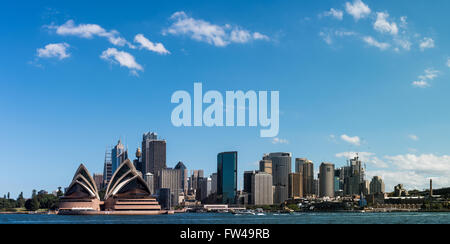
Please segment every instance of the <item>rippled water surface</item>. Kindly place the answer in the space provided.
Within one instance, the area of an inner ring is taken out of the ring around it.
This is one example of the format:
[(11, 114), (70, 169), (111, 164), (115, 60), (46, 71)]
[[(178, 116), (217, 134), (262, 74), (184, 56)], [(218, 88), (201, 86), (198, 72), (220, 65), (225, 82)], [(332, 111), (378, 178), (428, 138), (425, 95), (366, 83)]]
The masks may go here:
[(8, 215), (0, 215), (0, 224), (450, 224), (450, 213), (313, 213), (277, 214), (267, 214), (263, 216), (243, 215), (237, 215), (218, 213), (184, 213), (184, 214), (149, 216), (69, 216), (47, 215), (18, 215), (14, 214)]

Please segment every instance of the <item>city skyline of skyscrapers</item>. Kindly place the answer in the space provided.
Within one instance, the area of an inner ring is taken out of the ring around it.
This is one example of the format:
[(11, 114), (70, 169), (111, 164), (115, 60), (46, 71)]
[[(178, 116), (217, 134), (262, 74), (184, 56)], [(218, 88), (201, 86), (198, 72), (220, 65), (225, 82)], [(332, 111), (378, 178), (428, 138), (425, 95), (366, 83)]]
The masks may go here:
[[(242, 173), (243, 184), (242, 189), (238, 189), (238, 155), (237, 151), (219, 153), (217, 157), (217, 172), (212, 173), (209, 177), (204, 177), (204, 169), (192, 170), (190, 176), (187, 166), (179, 160), (174, 168), (167, 168), (165, 163), (166, 151), (166, 140), (159, 140), (155, 132), (144, 133), (142, 144), (144, 150), (136, 149), (136, 158), (133, 162), (136, 169), (141, 172), (151, 191), (155, 196), (159, 196), (159, 189), (165, 189), (166, 193), (170, 192), (171, 206), (177, 206), (186, 199), (193, 199), (201, 202), (219, 200), (217, 203), (232, 204), (256, 204), (261, 203), (282, 204), (289, 200), (294, 200), (309, 197), (329, 197), (355, 195), (347, 192), (359, 192), (366, 195), (370, 192), (378, 192), (372, 188), (382, 189), (381, 183), (374, 178), (371, 182), (365, 180), (365, 171), (361, 160), (357, 157), (350, 159), (347, 165), (341, 168), (335, 168), (333, 163), (322, 163), (319, 167), (316, 179), (313, 161), (303, 158), (296, 158), (293, 165), (291, 152), (274, 152), (264, 154), (258, 168)], [(118, 163), (128, 157), (128, 151), (120, 140), (112, 150), (106, 152), (103, 177), (104, 181), (108, 178), (108, 171), (112, 164), (114, 154)], [(271, 182), (270, 187), (265, 183), (270, 176)], [(145, 171), (150, 169), (154, 170), (155, 174)], [(295, 171), (291, 172), (294, 164)]]

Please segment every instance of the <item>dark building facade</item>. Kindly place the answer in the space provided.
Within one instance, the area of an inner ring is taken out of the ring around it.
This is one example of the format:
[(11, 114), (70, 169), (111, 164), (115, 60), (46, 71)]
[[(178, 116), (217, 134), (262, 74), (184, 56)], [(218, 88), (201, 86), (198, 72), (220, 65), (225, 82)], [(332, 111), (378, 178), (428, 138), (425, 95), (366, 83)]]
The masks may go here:
[(237, 188), (237, 156), (238, 158), (237, 152), (224, 152), (218, 154), (217, 161), (217, 170), (218, 176), (217, 185), (217, 192), (221, 201), (221, 203), (226, 204), (236, 204)]
[(157, 139), (157, 133), (146, 133), (143, 135), (142, 148), (142, 156), (143, 170), (144, 170), (143, 174), (150, 173), (156, 175), (159, 170), (166, 168), (166, 141)]

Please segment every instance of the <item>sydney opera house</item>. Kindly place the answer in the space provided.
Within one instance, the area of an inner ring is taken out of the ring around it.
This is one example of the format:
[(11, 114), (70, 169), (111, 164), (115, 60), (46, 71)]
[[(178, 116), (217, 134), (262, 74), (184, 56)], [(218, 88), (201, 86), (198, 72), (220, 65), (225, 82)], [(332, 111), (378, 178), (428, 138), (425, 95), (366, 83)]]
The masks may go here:
[(106, 189), (105, 195), (103, 200), (100, 199), (99, 193), (93, 178), (84, 165), (80, 165), (70, 185), (67, 189), (65, 195), (60, 199), (59, 210), (59, 214), (68, 215), (97, 215), (101, 214), (110, 215), (155, 215), (164, 213), (155, 198), (151, 196), (151, 191), (131, 162), (127, 160), (120, 165), (113, 175)]

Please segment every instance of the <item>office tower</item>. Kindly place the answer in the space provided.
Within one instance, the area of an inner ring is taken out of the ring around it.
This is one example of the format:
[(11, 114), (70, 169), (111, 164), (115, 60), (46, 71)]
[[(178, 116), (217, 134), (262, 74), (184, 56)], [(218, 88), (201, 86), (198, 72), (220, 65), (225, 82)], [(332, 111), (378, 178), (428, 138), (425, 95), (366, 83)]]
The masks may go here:
[(170, 210), (171, 209), (173, 200), (172, 199), (172, 194), (170, 189), (168, 188), (163, 188), (159, 189), (158, 201), (159, 201), (161, 208), (162, 209), (166, 210)]
[(368, 180), (364, 180), (363, 183), (363, 194), (366, 196), (370, 194), (371, 194), (370, 189), (370, 182)]
[(211, 184), (211, 194), (213, 194), (217, 193), (217, 173), (213, 173), (211, 176), (212, 181)]
[(303, 165), (304, 165), (306, 161), (309, 161), (305, 158), (296, 158), (295, 161), (295, 172), (298, 173), (302, 174), (303, 176)]
[(103, 174), (94, 174), (93, 177), (94, 181), (96, 185), (97, 189), (102, 189), (103, 187)]
[(272, 160), (267, 156), (269, 155), (264, 155), (263, 159), (259, 162), (259, 171), (261, 172), (265, 172), (269, 174), (272, 174)]
[(303, 177), (301, 173), (290, 173), (289, 176), (289, 198), (291, 199), (295, 199), (302, 198), (303, 196)]
[(112, 170), (112, 165), (111, 150), (109, 150), (107, 149), (105, 153), (104, 167), (103, 174), (103, 187), (104, 187), (108, 185), (111, 179), (113, 173)]
[(111, 149), (112, 168), (112, 172), (113, 174), (126, 159), (128, 159), (128, 154), (127, 150), (125, 150), (124, 146), (121, 142), (121, 140), (119, 140), (117, 145), (113, 147), (112, 151)]
[(264, 172), (256, 172), (252, 174), (251, 195), (251, 199), (250, 204), (257, 205), (255, 206), (269, 205), (273, 205), (273, 195), (274, 197), (273, 190), (273, 178), (271, 174)]
[(338, 168), (340, 169), (335, 169), (335, 179), (334, 177), (335, 185), (335, 195), (339, 195), (341, 196), (343, 195), (344, 185), (344, 176), (345, 176), (344, 172), (344, 168)]
[(363, 185), (365, 178), (365, 172), (361, 161), (357, 155), (356, 157), (350, 160), (350, 164), (348, 166), (344, 167), (345, 172), (344, 185), (344, 193), (347, 195), (359, 195), (364, 192), (363, 191)]
[(370, 184), (370, 194), (383, 194), (385, 191), (385, 185), (381, 177), (379, 176), (374, 176), (371, 181)]
[(204, 177), (206, 178), (200, 178), (199, 181), (199, 200), (202, 201), (206, 200), (211, 193), (211, 187), (212, 179), (208, 177), (209, 178)]
[(243, 190), (244, 192), (248, 194), (248, 203), (251, 203), (252, 201), (252, 193), (251, 195), (252, 187), (252, 176), (258, 171), (245, 171), (244, 174), (244, 178), (243, 185), (244, 183)]
[(173, 206), (177, 206), (179, 203), (179, 196), (181, 192), (182, 194), (182, 184), (181, 171), (179, 170), (167, 168), (166, 169), (162, 169), (157, 172), (158, 184), (156, 189), (166, 188), (170, 189), (170, 191), (172, 195), (171, 197)]
[(289, 182), (289, 173), (291, 173), (292, 156), (291, 153), (285, 153), (271, 153), (267, 156), (272, 160), (272, 166), (273, 184), (275, 187), (275, 193), (274, 204), (279, 204), (284, 202), (288, 199), (289, 195), (289, 188), (288, 190)]
[(319, 185), (320, 183), (318, 179), (313, 179), (313, 183), (312, 186), (313, 184), (312, 190), (312, 194), (310, 195), (319, 196)]
[(182, 187), (184, 193), (187, 194), (188, 190), (188, 171), (186, 166), (180, 160), (174, 168), (181, 171)]
[(189, 181), (189, 190), (196, 191), (199, 185), (199, 179), (204, 177), (204, 171), (202, 170), (193, 170)]
[(334, 187), (334, 175), (335, 173), (334, 168), (334, 164), (328, 163), (322, 163), (320, 166), (319, 191), (319, 196), (322, 197), (334, 197), (335, 190)]
[(299, 167), (296, 170), (297, 173), (302, 173), (303, 179), (303, 194), (304, 196), (308, 196), (315, 195), (314, 186), (314, 166), (312, 161), (305, 159), (296, 159), (296, 168)]
[(154, 181), (155, 183), (154, 179), (154, 175), (151, 173), (147, 173), (144, 178), (145, 182), (146, 182), (151, 194), (151, 195), (155, 194)]
[(143, 135), (142, 148), (142, 160), (145, 174), (149, 172), (156, 175), (159, 170), (166, 168), (166, 140), (158, 140), (157, 134), (152, 132), (151, 134), (150, 132)]
[(237, 165), (238, 157), (237, 152), (223, 152), (218, 154), (217, 159), (217, 172), (218, 176), (217, 187), (217, 193), (223, 204), (236, 204), (237, 188)]

